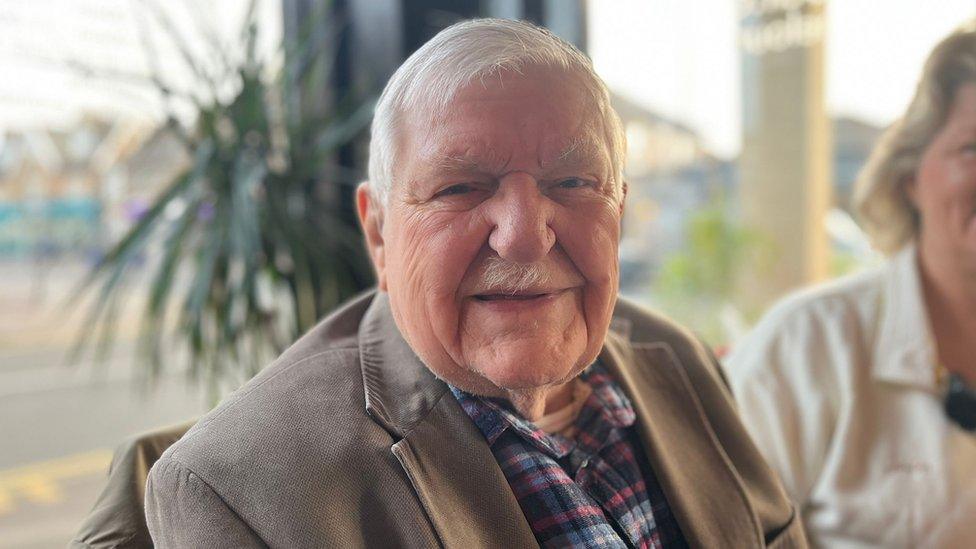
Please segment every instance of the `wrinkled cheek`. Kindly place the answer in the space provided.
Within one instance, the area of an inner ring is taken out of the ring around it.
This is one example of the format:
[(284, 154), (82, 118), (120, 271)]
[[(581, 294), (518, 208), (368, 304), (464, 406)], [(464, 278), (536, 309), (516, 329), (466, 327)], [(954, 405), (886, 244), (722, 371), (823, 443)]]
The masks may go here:
[(583, 305), (587, 343), (587, 347), (591, 349), (599, 348), (603, 344), (612, 314), (616, 299), (616, 286), (608, 284), (589, 288), (584, 297)]
[[(403, 309), (399, 315), (407, 321), (406, 330), (413, 332), (412, 342), (433, 352), (445, 353), (455, 360), (458, 355), (459, 309), (458, 290), (468, 268), (480, 247), (471, 233), (458, 226), (459, 220), (452, 222), (438, 222), (434, 220), (427, 220), (400, 231), (404, 236), (398, 244), (399, 257), (397, 262), (399, 282), (394, 290), (407, 298), (400, 298)], [(424, 341), (417, 341), (420, 336)]]
[(589, 234), (590, 240), (586, 243), (587, 251), (581, 251), (576, 262), (587, 282), (583, 298), (583, 308), (587, 332), (588, 346), (593, 347), (602, 345), (616, 300), (619, 281), (619, 263), (617, 255), (617, 230), (595, 230)]
[(458, 324), (458, 335), (456, 343), (450, 349), (452, 357), (457, 364), (468, 365), (477, 363), (478, 359), (477, 353), (481, 350), (489, 348), (497, 336), (484, 326), (482, 326), (467, 304), (462, 303)]
[(429, 242), (422, 246), (418, 243), (404, 242), (404, 253), (397, 264), (396, 285), (390, 287), (391, 297), (399, 305), (400, 316), (406, 320), (405, 329), (411, 333), (413, 340), (419, 336), (424, 338), (424, 345), (432, 344), (436, 330), (435, 319), (443, 322), (448, 321), (452, 311), (445, 305), (450, 301), (450, 296), (446, 289), (450, 273), (444, 271), (449, 267), (437, 253), (436, 247), (428, 250)]

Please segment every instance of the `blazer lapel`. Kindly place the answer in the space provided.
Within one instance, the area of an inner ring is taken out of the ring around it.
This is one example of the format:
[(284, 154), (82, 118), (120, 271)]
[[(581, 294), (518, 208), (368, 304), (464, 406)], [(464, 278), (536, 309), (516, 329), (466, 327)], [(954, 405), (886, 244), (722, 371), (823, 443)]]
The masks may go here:
[(443, 396), (428, 416), (393, 447), (393, 451), (407, 473), (445, 547), (452, 548), (490, 548), (537, 547), (536, 540), (507, 481), (482, 436), (448, 391)]
[(434, 377), (410, 348), (397, 329), (390, 313), (386, 294), (378, 293), (363, 320), (360, 331), (360, 344), (367, 412), (397, 440), (390, 449), (402, 466), (444, 547), (465, 549), (484, 548), (537, 547), (537, 542), (508, 483), (483, 437), (453, 397), (445, 384)]
[(744, 488), (727, 455), (717, 442), (715, 435), (688, 378), (670, 347), (663, 343), (644, 344), (624, 342), (611, 331), (600, 359), (611, 370), (631, 399), (638, 418), (639, 432), (652, 468), (685, 537), (693, 547), (760, 547), (764, 544), (762, 531), (745, 494)]

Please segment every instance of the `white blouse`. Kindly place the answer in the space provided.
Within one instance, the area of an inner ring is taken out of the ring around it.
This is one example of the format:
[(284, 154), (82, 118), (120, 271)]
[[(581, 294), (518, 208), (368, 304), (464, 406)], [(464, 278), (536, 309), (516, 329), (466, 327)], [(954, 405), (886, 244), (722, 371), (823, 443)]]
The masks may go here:
[(799, 507), (812, 545), (822, 547), (976, 547), (976, 434), (962, 430), (943, 416), (942, 388), (937, 385), (935, 353), (921, 291), (915, 248), (911, 245), (879, 268), (792, 295), (775, 306), (734, 350), (725, 365), (745, 425)]

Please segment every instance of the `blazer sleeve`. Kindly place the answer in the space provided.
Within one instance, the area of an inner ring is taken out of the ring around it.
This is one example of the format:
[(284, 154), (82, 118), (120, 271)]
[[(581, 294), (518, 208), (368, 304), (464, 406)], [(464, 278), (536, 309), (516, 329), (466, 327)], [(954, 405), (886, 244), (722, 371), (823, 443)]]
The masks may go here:
[(225, 547), (244, 548), (267, 547), (262, 540), (223, 500), (204, 480), (170, 456), (164, 456), (151, 470), (148, 478), (145, 501), (147, 525), (155, 546), (159, 549), (197, 547)]

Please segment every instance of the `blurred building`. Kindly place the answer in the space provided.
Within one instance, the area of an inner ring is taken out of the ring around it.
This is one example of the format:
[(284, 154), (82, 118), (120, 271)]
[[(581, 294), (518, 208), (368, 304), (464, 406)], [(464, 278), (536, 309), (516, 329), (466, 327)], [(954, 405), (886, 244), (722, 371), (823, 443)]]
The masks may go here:
[(163, 130), (154, 130), (147, 124), (88, 115), (81, 117), (76, 125), (66, 128), (13, 129), (4, 133), (0, 150), (0, 257), (54, 257), (64, 255), (95, 256), (121, 234), (151, 198), (185, 161), (180, 145)]
[(720, 159), (706, 150), (699, 135), (688, 126), (663, 116), (617, 94), (611, 94), (611, 102), (621, 118), (628, 139), (627, 162), (625, 175), (628, 185), (628, 196), (624, 219), (623, 237), (620, 248), (621, 270), (621, 290), (630, 297), (646, 300), (656, 270), (669, 255), (683, 248), (686, 243), (686, 222), (691, 215), (719, 197), (731, 195), (736, 186), (736, 162)]
[[(686, 125), (672, 120), (616, 94), (612, 94), (613, 105), (621, 116), (628, 139), (626, 177), (629, 189), (621, 250), (621, 289), (627, 295), (646, 301), (656, 300), (654, 284), (660, 269), (671, 258), (688, 252), (690, 246), (688, 230), (695, 216), (707, 211), (715, 215), (723, 211), (727, 230), (738, 231), (743, 229), (739, 158), (723, 159), (714, 155), (704, 146), (701, 136)], [(831, 199), (830, 207), (848, 211), (853, 183), (883, 129), (850, 117), (830, 118), (834, 134), (829, 160), (830, 174), (828, 181)], [(828, 249), (835, 253), (846, 244), (835, 242), (827, 226)], [(857, 231), (848, 217), (845, 223)], [(825, 232), (822, 221), (818, 231)], [(763, 242), (753, 242), (761, 247)]]
[(835, 206), (850, 211), (851, 207), (851, 196), (854, 184), (860, 171), (877, 141), (883, 132), (883, 128), (854, 118), (842, 116), (832, 118), (833, 152), (833, 193)]

